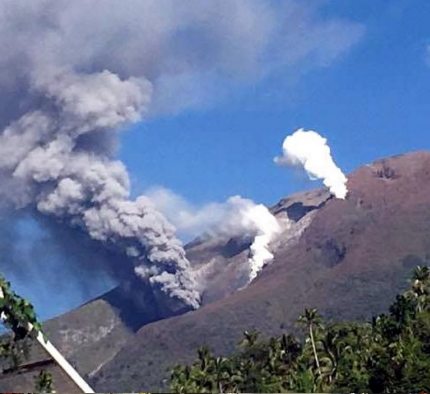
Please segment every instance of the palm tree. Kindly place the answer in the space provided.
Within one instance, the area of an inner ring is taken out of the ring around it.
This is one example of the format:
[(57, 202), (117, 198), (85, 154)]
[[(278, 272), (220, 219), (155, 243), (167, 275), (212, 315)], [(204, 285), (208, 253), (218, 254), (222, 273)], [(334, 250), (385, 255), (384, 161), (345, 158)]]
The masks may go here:
[(284, 361), (289, 365), (293, 363), (297, 359), (301, 353), (302, 349), (301, 345), (295, 337), (290, 334), (288, 335), (283, 334), (280, 340), (280, 344)]
[(314, 336), (314, 328), (319, 326), (321, 323), (321, 317), (318, 313), (317, 309), (314, 308), (310, 309), (306, 308), (304, 314), (299, 317), (298, 322), (309, 330), (309, 336), (311, 343), (314, 356), (315, 362), (319, 376), (322, 376), (320, 365), (316, 348)]
[(338, 330), (333, 328), (329, 328), (325, 333), (322, 343), (327, 357), (324, 357), (320, 360), (323, 365), (324, 374), (325, 374), (330, 385), (335, 378), (337, 373), (338, 364), (341, 357), (342, 353), (345, 349), (342, 348), (342, 344), (340, 341), (340, 336)]
[(428, 304), (430, 292), (430, 271), (429, 267), (425, 266), (417, 266), (414, 270), (412, 277), (412, 288), (410, 292), (415, 298), (417, 302), (417, 311), (422, 312), (427, 304)]
[(412, 276), (413, 280), (418, 280), (424, 282), (428, 282), (430, 279), (430, 270), (428, 266), (417, 266), (414, 270), (413, 274)]
[(244, 337), (245, 337), (241, 343), (242, 346), (250, 348), (254, 346), (256, 343), (260, 334), (259, 332), (255, 330), (250, 330), (252, 331), (244, 331)]
[(202, 347), (198, 348), (198, 359), (200, 363), (200, 368), (202, 371), (206, 371), (210, 362), (211, 357), (211, 353), (208, 347), (204, 346), (200, 346)]
[(224, 391), (224, 382), (228, 382), (229, 384), (230, 373), (230, 369), (229, 360), (226, 358), (222, 357), (218, 357), (213, 360), (214, 375), (215, 373), (217, 388), (219, 393), (223, 393)]

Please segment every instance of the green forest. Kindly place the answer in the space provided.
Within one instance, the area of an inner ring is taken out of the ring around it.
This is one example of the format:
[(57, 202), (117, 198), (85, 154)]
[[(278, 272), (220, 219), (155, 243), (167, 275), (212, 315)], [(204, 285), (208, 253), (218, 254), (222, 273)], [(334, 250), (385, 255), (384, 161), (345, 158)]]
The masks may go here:
[(301, 335), (284, 334), (278, 337), (264, 338), (257, 331), (247, 331), (235, 352), (227, 357), (216, 356), (206, 347), (199, 348), (195, 362), (191, 365), (178, 365), (171, 372), (170, 390), (177, 393), (242, 392), (355, 392), (396, 393), (430, 391), (430, 271), (428, 267), (415, 267), (409, 288), (402, 294), (398, 295), (386, 313), (373, 317), (370, 322), (326, 322), (315, 309), (306, 309), (297, 320)]

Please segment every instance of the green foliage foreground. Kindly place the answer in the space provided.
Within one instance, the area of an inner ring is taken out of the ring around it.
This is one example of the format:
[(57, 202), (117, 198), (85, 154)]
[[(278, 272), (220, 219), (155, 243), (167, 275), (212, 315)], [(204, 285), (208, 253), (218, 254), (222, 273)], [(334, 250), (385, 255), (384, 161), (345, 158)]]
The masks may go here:
[[(41, 326), (37, 319), (33, 306), (28, 301), (21, 297), (11, 290), (10, 283), (0, 276), (0, 287), (2, 294), (0, 298), (0, 320), (2, 325), (11, 330), (12, 335), (1, 337), (0, 344), (0, 359), (10, 363), (9, 367), (18, 365), (22, 360), (27, 358), (28, 347), (28, 343), (27, 339), (36, 338), (37, 332), (41, 330)], [(34, 329), (30, 332), (27, 327), (29, 323), (33, 325)]]
[(300, 340), (290, 334), (260, 340), (258, 332), (244, 332), (244, 339), (235, 353), (228, 357), (216, 357), (206, 348), (199, 348), (198, 358), (191, 366), (181, 365), (174, 367), (171, 378), (171, 390), (178, 393), (237, 392), (376, 392), (394, 393), (430, 391), (430, 271), (428, 267), (417, 267), (413, 274), (410, 289), (401, 295), (397, 296), (388, 313), (373, 318), (371, 323), (346, 322), (342, 323), (324, 323), (316, 309), (306, 309), (298, 321), (303, 330), (304, 338)]
[[(10, 283), (0, 276), (0, 287), (2, 295), (0, 298), (0, 320), (1, 324), (11, 331), (12, 335), (3, 335), (0, 339), (0, 361), (5, 368), (12, 369), (17, 368), (18, 364), (28, 358), (29, 344), (29, 340), (34, 340), (41, 329), (41, 325), (37, 318), (32, 304), (12, 291)], [(40, 392), (49, 393), (53, 392), (53, 383), (51, 373), (42, 370), (39, 375), (35, 378), (35, 386), (36, 392)], [(29, 322), (34, 328), (30, 331), (28, 326)]]

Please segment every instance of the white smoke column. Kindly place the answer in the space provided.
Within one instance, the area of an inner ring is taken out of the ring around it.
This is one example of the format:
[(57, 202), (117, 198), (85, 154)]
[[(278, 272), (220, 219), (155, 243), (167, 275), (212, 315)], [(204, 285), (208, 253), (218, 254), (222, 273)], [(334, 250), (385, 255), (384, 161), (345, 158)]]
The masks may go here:
[(309, 130), (299, 129), (291, 135), (286, 137), (283, 143), (282, 148), (283, 152), (282, 156), (275, 157), (274, 161), (279, 165), (302, 165), (310, 179), (322, 179), (324, 184), (336, 198), (345, 199), (348, 192), (346, 185), (347, 179), (339, 167), (335, 163), (331, 155), (330, 148), (327, 143), (327, 139), (323, 137), (315, 131)]
[(271, 214), (267, 207), (261, 204), (257, 205), (251, 201), (236, 196), (229, 199), (229, 202), (238, 207), (239, 220), (241, 220), (241, 224), (244, 228), (255, 232), (254, 239), (250, 247), (249, 268), (249, 282), (255, 279), (263, 267), (272, 261), (274, 256), (269, 249), (269, 244), (281, 230), (281, 228), (275, 216)]
[[(250, 256), (248, 260), (249, 282), (253, 280), (265, 265), (272, 261), (273, 255), (269, 249), (269, 245), (281, 231), (281, 227), (276, 218), (267, 207), (240, 196), (232, 196), (223, 203), (210, 203), (197, 208), (170, 190), (160, 187), (155, 187), (147, 191), (147, 195), (157, 210), (161, 211), (175, 226), (180, 234), (189, 239), (199, 236), (204, 233), (214, 236), (236, 237), (245, 236), (251, 237), (253, 241), (250, 247)], [(288, 227), (288, 223), (284, 222), (282, 227)]]

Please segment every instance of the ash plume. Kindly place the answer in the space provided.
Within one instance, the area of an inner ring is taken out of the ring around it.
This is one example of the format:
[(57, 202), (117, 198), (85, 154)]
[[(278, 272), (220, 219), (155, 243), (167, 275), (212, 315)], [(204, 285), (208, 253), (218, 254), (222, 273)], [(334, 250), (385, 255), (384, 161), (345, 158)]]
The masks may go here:
[(146, 278), (165, 293), (194, 307), (198, 307), (198, 295), (182, 245), (175, 235), (175, 230), (160, 213), (154, 210), (143, 196), (131, 201), (129, 197), (129, 182), (126, 170), (122, 163), (111, 159), (107, 153), (101, 154), (83, 139), (88, 133), (100, 133), (100, 138), (105, 138), (101, 130), (117, 128), (127, 122), (137, 121), (145, 110), (151, 94), (150, 84), (144, 81), (124, 80), (106, 70), (92, 75), (80, 75), (62, 70), (56, 75), (51, 74), (49, 79), (37, 78), (33, 87), (44, 97), (43, 109), (35, 109), (26, 113), (6, 127), (0, 138), (0, 166), (3, 176), (12, 178), (19, 192), (19, 199), (15, 200), (11, 197), (9, 202), (17, 208), (32, 206), (40, 213), (53, 217), (73, 227), (79, 227), (93, 239), (99, 241), (129, 257), (137, 275)]
[(115, 158), (119, 132), (130, 124), (161, 113), (173, 113), (211, 101), (211, 91), (217, 95), (221, 81), (235, 79), (243, 83), (247, 78), (252, 82), (274, 70), (310, 60), (317, 65), (326, 65), (350, 48), (362, 35), (362, 26), (339, 20), (320, 21), (313, 7), (292, 2), (282, 6), (259, 0), (220, 2), (191, 1), (186, 3), (163, 0), (92, 0), (31, 0), (5, 0), (0, 3), (0, 178), (0, 208), (8, 211), (23, 210), (50, 218), (55, 222), (80, 231), (116, 254), (123, 256), (136, 275), (148, 281), (168, 295), (194, 308), (198, 307), (199, 295), (181, 243), (175, 235), (175, 228), (143, 196), (130, 200), (129, 178), (125, 166)]
[(347, 179), (339, 167), (337, 167), (331, 155), (331, 151), (326, 139), (316, 132), (311, 130), (298, 129), (291, 135), (286, 137), (282, 146), (283, 151), (282, 156), (275, 157), (274, 161), (279, 165), (284, 165), (303, 166), (310, 179), (322, 179), (324, 184), (336, 198), (345, 199), (348, 191), (346, 185)]

